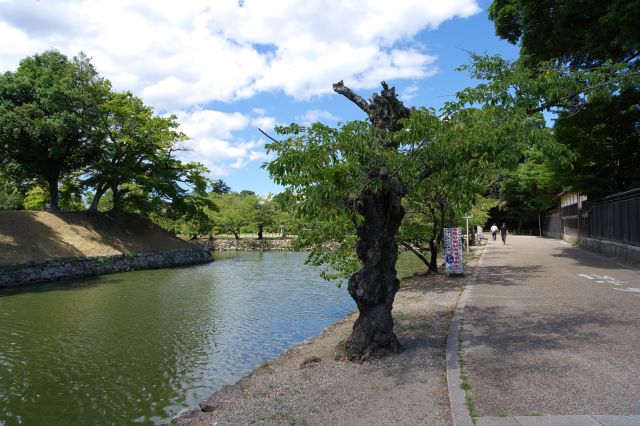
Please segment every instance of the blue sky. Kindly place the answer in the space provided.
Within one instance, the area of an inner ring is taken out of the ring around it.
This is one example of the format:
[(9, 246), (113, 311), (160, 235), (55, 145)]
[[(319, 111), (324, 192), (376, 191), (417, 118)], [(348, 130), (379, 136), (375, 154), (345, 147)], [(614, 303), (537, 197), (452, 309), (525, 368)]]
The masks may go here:
[(467, 0), (403, 0), (390, 6), (388, 1), (300, 0), (192, 0), (184, 3), (167, 0), (0, 0), (0, 39), (5, 41), (0, 48), (0, 70), (15, 70), (21, 58), (54, 48), (70, 56), (85, 52), (102, 75), (112, 81), (115, 90), (130, 90), (161, 114), (177, 114), (182, 129), (191, 139), (185, 146), (189, 150), (180, 154), (184, 160), (204, 162), (211, 171), (210, 177), (223, 179), (236, 191), (248, 189), (261, 194), (281, 191), (259, 166), (270, 158), (264, 151), (265, 138), (257, 131), (258, 127), (272, 133), (274, 124), (320, 121), (330, 124), (364, 118), (362, 112), (344, 98), (331, 92), (331, 83), (341, 80), (366, 98), (379, 89), (382, 79), (394, 86), (409, 106), (439, 107), (459, 90), (473, 84), (467, 75), (454, 69), (469, 60), (467, 51), (517, 57), (517, 48), (497, 38), (486, 11), (491, 1)]

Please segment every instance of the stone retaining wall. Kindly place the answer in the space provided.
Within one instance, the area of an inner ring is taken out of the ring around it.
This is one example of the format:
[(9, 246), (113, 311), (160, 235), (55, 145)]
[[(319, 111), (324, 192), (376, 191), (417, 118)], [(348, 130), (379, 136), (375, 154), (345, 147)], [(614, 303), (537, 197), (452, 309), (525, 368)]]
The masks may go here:
[(292, 240), (288, 239), (280, 240), (272, 240), (242, 239), (238, 240), (232, 239), (215, 239), (211, 240), (201, 239), (197, 242), (213, 251), (232, 251), (236, 250), (241, 251), (289, 251), (293, 250), (292, 245)]
[(580, 245), (588, 250), (630, 265), (640, 267), (640, 247), (591, 238), (586, 238), (586, 240), (581, 238)]
[(143, 252), (110, 256), (53, 259), (17, 264), (0, 264), (0, 288), (29, 284), (64, 280), (112, 273), (207, 263), (213, 260), (207, 247), (197, 247), (172, 251), (165, 251)]
[[(242, 239), (238, 240), (232, 239), (210, 239), (202, 238), (195, 242), (208, 248), (213, 251), (309, 251), (309, 248), (294, 249), (293, 244), (294, 240), (290, 239), (267, 240), (267, 239), (260, 240), (254, 239)], [(322, 249), (329, 251), (337, 249), (339, 243), (333, 242), (327, 242), (322, 245)]]

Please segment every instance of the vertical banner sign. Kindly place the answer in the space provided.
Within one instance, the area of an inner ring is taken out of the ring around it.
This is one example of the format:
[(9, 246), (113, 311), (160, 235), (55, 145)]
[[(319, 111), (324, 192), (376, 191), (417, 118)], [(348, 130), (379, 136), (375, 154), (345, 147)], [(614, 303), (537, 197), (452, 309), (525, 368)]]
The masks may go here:
[(462, 234), (460, 228), (444, 228), (444, 245), (445, 267), (445, 273), (450, 274), (463, 274), (462, 243)]

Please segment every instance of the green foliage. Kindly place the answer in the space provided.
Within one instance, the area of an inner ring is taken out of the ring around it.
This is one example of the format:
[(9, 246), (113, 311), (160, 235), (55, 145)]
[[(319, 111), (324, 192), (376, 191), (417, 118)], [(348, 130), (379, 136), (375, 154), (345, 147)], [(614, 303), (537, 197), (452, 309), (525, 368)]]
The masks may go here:
[[(565, 189), (576, 190), (594, 198), (635, 187), (640, 184), (636, 170), (640, 152), (638, 140), (639, 83), (640, 32), (637, 23), (640, 18), (640, 0), (589, 1), (575, 0), (564, 1), (556, 0), (496, 0), (490, 7), (489, 16), (494, 21), (498, 35), (520, 46), (521, 58), (514, 64), (499, 64), (497, 59), (483, 58), (478, 75), (491, 80), (480, 97), (496, 98), (486, 92), (500, 93), (504, 96), (534, 110), (554, 110), (560, 117), (553, 126), (558, 140), (574, 156), (570, 165), (555, 169), (557, 179)], [(508, 85), (512, 91), (505, 90)]]
[[(174, 157), (186, 136), (177, 130), (178, 124), (175, 116), (163, 117), (155, 115), (152, 109), (130, 93), (112, 93), (109, 82), (102, 79), (84, 55), (70, 59), (56, 51), (47, 51), (42, 54), (24, 58), (16, 72), (5, 72), (0, 78), (0, 148), (8, 154), (0, 159), (1, 176), (11, 176), (10, 180), (0, 178), (0, 208), (22, 208), (41, 209), (47, 206), (52, 209), (81, 210), (85, 208), (86, 191), (92, 191), (91, 212), (107, 209), (117, 212), (124, 210), (150, 216), (170, 228), (180, 221), (193, 232), (210, 230), (211, 222), (205, 211), (216, 207), (206, 196), (208, 181), (203, 175), (208, 171), (199, 163), (183, 163)], [(225, 182), (218, 181), (218, 190), (225, 191)], [(42, 199), (48, 194), (50, 201)]]
[(571, 167), (563, 166), (554, 169), (557, 175), (566, 188), (589, 195), (592, 199), (618, 192), (640, 187), (640, 174), (637, 169), (640, 162), (640, 86), (636, 88), (622, 91), (608, 102), (591, 103), (574, 114), (565, 113), (561, 114), (554, 127), (556, 139), (574, 153), (576, 159)]
[(608, 1), (592, 0), (495, 0), (489, 9), (489, 18), (494, 21), (497, 35), (515, 44), (520, 44), (522, 56), (533, 62), (544, 60), (558, 60), (575, 68), (589, 67), (610, 60), (621, 62), (630, 61), (637, 57), (640, 50), (640, 32), (637, 24), (640, 20), (640, 0), (612, 0)]
[(225, 194), (211, 193), (209, 196), (210, 200), (214, 202), (217, 207), (218, 211), (211, 214), (212, 219), (216, 233), (229, 233), (235, 235), (238, 239), (242, 229), (250, 226), (252, 230), (257, 228), (258, 221), (263, 219), (259, 215), (259, 204), (265, 202), (250, 191), (242, 191), (240, 194), (231, 192)]
[(457, 101), (448, 104), (447, 108), (460, 108), (465, 105), (481, 105), (486, 104), (507, 109), (516, 109), (535, 118), (535, 113), (542, 111), (560, 112), (565, 111), (574, 113), (589, 103), (610, 101), (618, 92), (635, 88), (640, 80), (640, 75), (634, 64), (609, 62), (594, 66), (586, 70), (575, 70), (554, 61), (543, 61), (531, 66), (521, 60), (509, 61), (497, 56), (471, 55), (471, 64), (461, 66), (459, 70), (470, 72), (472, 77), (484, 81), (475, 87), (465, 89), (459, 92)]
[(51, 197), (51, 210), (57, 210), (58, 180), (68, 173), (79, 170), (88, 164), (95, 156), (103, 137), (101, 121), (101, 108), (109, 90), (109, 83), (100, 78), (87, 57), (81, 55), (70, 60), (59, 52), (52, 50), (23, 59), (16, 72), (5, 72), (0, 78), (0, 145), (10, 160), (20, 165), (26, 176), (42, 179), (48, 183)]
[(24, 208), (24, 202), (25, 194), (28, 188), (28, 182), (20, 177), (18, 169), (15, 164), (7, 163), (3, 165), (0, 163), (0, 210), (19, 210)]
[(525, 159), (515, 170), (509, 171), (500, 183), (500, 192), (501, 198), (504, 202), (501, 208), (514, 220), (521, 223), (537, 221), (539, 214), (553, 207), (557, 203), (556, 195), (562, 190), (556, 178), (553, 166), (543, 153), (535, 149), (525, 151)]
[(541, 120), (538, 112), (548, 110), (560, 115), (554, 127), (556, 138), (540, 133), (547, 141), (540, 145), (543, 154), (551, 162), (556, 180), (563, 189), (572, 189), (594, 196), (623, 190), (637, 184), (634, 162), (640, 155), (640, 147), (637, 143), (638, 131), (638, 86), (640, 76), (632, 63), (607, 63), (584, 70), (574, 70), (553, 62), (542, 62), (534, 66), (521, 61), (510, 62), (497, 57), (473, 56), (473, 65), (462, 67), (471, 71), (474, 77), (486, 80), (474, 88), (466, 89), (459, 94), (460, 101), (448, 105), (457, 109), (464, 105), (485, 105), (519, 112), (525, 122), (528, 115), (531, 120)]
[[(375, 191), (385, 184), (372, 173), (380, 170), (408, 184), (418, 173), (419, 163), (412, 161), (412, 151), (419, 142), (415, 135), (428, 136), (424, 125), (406, 132), (397, 132), (391, 135), (382, 133), (364, 121), (353, 121), (334, 128), (318, 123), (306, 127), (295, 124), (277, 127), (275, 131), (286, 137), (282, 141), (274, 142), (266, 146), (267, 150), (278, 154), (277, 158), (265, 166), (276, 183), (286, 186), (285, 197), (291, 208), (306, 225), (299, 230), (298, 244), (312, 247), (309, 262), (315, 265), (326, 264), (327, 268), (321, 274), (326, 278), (345, 278), (358, 269), (359, 263), (355, 256), (355, 228), (362, 220), (355, 208), (359, 196), (365, 191)], [(387, 149), (384, 143), (392, 143), (405, 148), (406, 152)], [(424, 120), (438, 121), (430, 111), (423, 110)], [(335, 251), (324, 250), (322, 245), (332, 241), (336, 246)]]
[(222, 194), (226, 194), (230, 192), (231, 192), (231, 188), (221, 179), (217, 179), (217, 180), (211, 182), (211, 191), (215, 193)]
[(24, 201), (24, 208), (27, 210), (37, 210), (35, 211), (45, 210), (47, 203), (49, 199), (49, 195), (47, 190), (41, 186), (35, 186), (27, 192)]
[[(484, 225), (490, 208), (497, 204), (496, 200), (486, 199), (480, 196), (486, 192), (492, 181), (502, 170), (507, 170), (516, 166), (525, 147), (541, 143), (544, 139), (541, 134), (543, 130), (537, 120), (533, 120), (514, 109), (506, 109), (499, 105), (484, 104), (482, 108), (461, 108), (450, 103), (447, 107), (448, 115), (441, 120), (437, 128), (437, 137), (424, 149), (417, 152), (416, 157), (429, 172), (425, 178), (414, 186), (405, 199), (406, 216), (400, 231), (399, 239), (404, 246), (409, 248), (428, 265), (430, 270), (437, 271), (437, 256), (441, 245), (443, 228), (464, 223), (463, 216), (469, 214), (474, 215), (469, 225)], [(420, 126), (418, 114), (409, 119), (409, 126)]]

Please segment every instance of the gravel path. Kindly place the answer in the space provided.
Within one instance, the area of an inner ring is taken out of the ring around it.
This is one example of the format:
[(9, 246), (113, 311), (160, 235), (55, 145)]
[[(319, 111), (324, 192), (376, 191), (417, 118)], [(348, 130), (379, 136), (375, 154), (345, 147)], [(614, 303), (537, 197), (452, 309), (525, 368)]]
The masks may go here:
[(478, 416), (518, 415), (640, 415), (640, 333), (640, 271), (620, 265), (600, 256), (566, 245), (557, 240), (510, 236), (505, 247), (501, 242), (490, 242), (465, 312), (462, 335), (464, 359), (476, 408)]
[(429, 276), (418, 276), (403, 280), (394, 305), (396, 332), (406, 350), (399, 354), (369, 361), (363, 364), (350, 363), (342, 359), (336, 349), (346, 340), (357, 315), (352, 315), (328, 328), (322, 335), (291, 349), (282, 356), (265, 364), (235, 384), (224, 387), (201, 404), (201, 408), (184, 413), (172, 421), (173, 425), (224, 425), (249, 424), (329, 425), (451, 425), (451, 420), (446, 383), (445, 360), (445, 347), (448, 328), (465, 279), (447, 278), (439, 273)]

